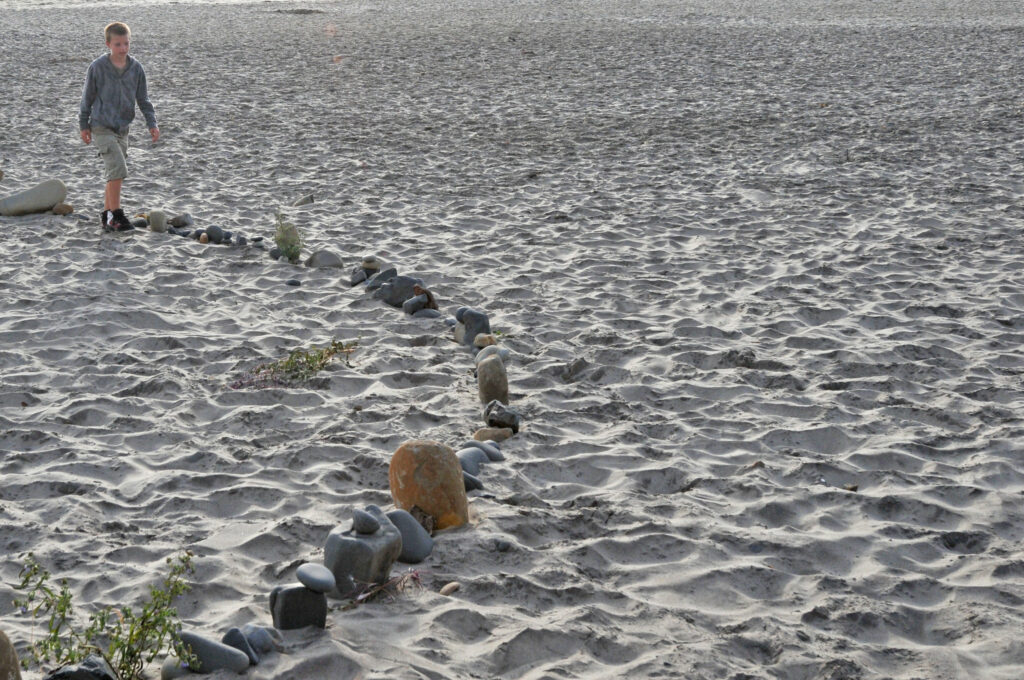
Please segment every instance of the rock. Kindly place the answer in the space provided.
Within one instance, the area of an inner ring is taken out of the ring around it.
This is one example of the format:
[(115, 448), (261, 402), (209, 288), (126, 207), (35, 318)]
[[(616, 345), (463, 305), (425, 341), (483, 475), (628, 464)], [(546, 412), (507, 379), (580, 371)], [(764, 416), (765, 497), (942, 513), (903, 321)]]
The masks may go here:
[(459, 450), (471, 447), (475, 447), (481, 450), (486, 454), (490, 461), (503, 461), (505, 458), (500, 449), (494, 442), (488, 442), (473, 440), (466, 440), (460, 445)]
[(337, 585), (331, 595), (335, 597), (349, 597), (363, 585), (383, 583), (389, 579), (392, 566), (402, 552), (402, 539), (399, 531), (376, 505), (367, 506), (366, 511), (378, 521), (380, 527), (375, 533), (368, 535), (336, 528), (328, 535), (324, 551), (324, 564), (333, 573)]
[(235, 240), (236, 244), (240, 246), (244, 246), (248, 244), (248, 240), (246, 237), (239, 235)]
[(297, 207), (315, 203), (314, 202), (314, 194), (308, 194), (303, 196), (292, 203), (292, 207)]
[(453, 327), (453, 335), (456, 343), (461, 345), (464, 344), (464, 340), (466, 331), (464, 323), (457, 321)]
[(178, 657), (171, 655), (166, 657), (161, 666), (161, 672), (160, 674), (161, 680), (174, 680), (188, 674), (188, 668), (187, 664), (183, 664)]
[(280, 630), (290, 630), (312, 626), (324, 629), (326, 624), (327, 604), (326, 594), (315, 592), (303, 585), (293, 586), (277, 586), (270, 592), (269, 603), (274, 627)]
[(393, 455), (389, 467), (390, 491), (397, 507), (408, 511), (416, 506), (433, 517), (439, 530), (463, 525), (468, 522), (468, 504), (459, 460), (451, 448), (439, 442), (423, 440), (411, 440), (402, 444)]
[(504, 404), (509, 404), (508, 383), (507, 374), (503, 363), (499, 356), (491, 356), (478, 363), (477, 370), (478, 392), (481, 403), (487, 404), (493, 400), (497, 400)]
[(339, 268), (343, 267), (343, 263), (340, 257), (334, 253), (326, 250), (317, 250), (310, 255), (305, 262), (305, 266), (313, 268)]
[(49, 211), (56, 205), (64, 201), (67, 195), (67, 188), (60, 179), (50, 179), (42, 182), (28, 189), (0, 200), (0, 216), (16, 216)]
[(427, 308), (428, 300), (427, 296), (424, 294), (420, 294), (407, 299), (402, 305), (403, 311), (407, 314), (412, 315)]
[(167, 232), (177, 236), (186, 237), (190, 236), (191, 232), (190, 230), (183, 228), (176, 228), (172, 227), (167, 229)]
[(417, 506), (413, 506), (408, 512), (430, 536), (434, 535), (436, 527), (436, 521), (434, 517)]
[(380, 523), (374, 516), (367, 512), (358, 509), (353, 511), (352, 516), (352, 528), (357, 534), (370, 535), (376, 533), (381, 527)]
[(427, 530), (406, 510), (398, 509), (387, 513), (387, 517), (400, 532), (402, 540), (402, 548), (398, 561), (404, 563), (419, 563), (432, 553), (434, 542)]
[(159, 233), (163, 233), (167, 231), (168, 226), (166, 214), (161, 210), (152, 210), (149, 214), (149, 226), (150, 230)]
[(0, 680), (21, 680), (20, 669), (20, 663), (15, 650), (7, 635), (2, 631), (0, 631)]
[(438, 318), (442, 316), (441, 312), (437, 310), (433, 309), (422, 309), (412, 314), (413, 318)]
[(483, 417), (485, 424), (492, 427), (505, 428), (510, 428), (514, 434), (518, 433), (522, 422), (522, 417), (520, 413), (513, 408), (505, 405), (497, 400), (493, 400), (486, 405), (483, 412)]
[(261, 654), (265, 654), (274, 651), (280, 651), (283, 645), (283, 639), (277, 628), (259, 626), (252, 624), (245, 624), (241, 629), (251, 647), (257, 652)]
[(336, 586), (335, 578), (331, 571), (322, 565), (313, 563), (306, 563), (298, 567), (296, 574), (301, 584), (314, 591), (320, 593), (326, 593), (334, 590)]
[(289, 279), (285, 281), (285, 284), (289, 286), (299, 286), (301, 285), (301, 281), (293, 278), (294, 279)]
[(480, 464), (490, 462), (489, 458), (483, 450), (475, 447), (468, 447), (457, 452), (457, 457), (463, 471), (473, 475), (480, 475)]
[(364, 283), (367, 279), (366, 273), (361, 267), (357, 266), (353, 270), (350, 277), (350, 287), (353, 287), (360, 284), (360, 283)]
[(460, 586), (460, 582), (449, 582), (439, 590), (440, 594), (444, 596), (448, 596), (459, 590)]
[(106, 661), (98, 655), (91, 654), (75, 665), (65, 665), (45, 675), (43, 680), (117, 680), (117, 676)]
[(491, 330), (488, 317), (485, 313), (469, 308), (464, 307), (456, 311), (456, 319), (465, 326), (465, 333), (462, 339), (461, 344), (472, 345), (478, 334), (490, 334)]
[(216, 225), (211, 225), (206, 230), (206, 234), (208, 237), (209, 241), (215, 244), (220, 244), (224, 242), (225, 238), (225, 233), (223, 229)]
[(496, 355), (501, 358), (503, 363), (507, 364), (511, 355), (511, 351), (506, 348), (501, 348), (496, 345), (491, 345), (485, 346), (476, 354), (474, 360), (477, 365), (483, 360), (491, 356)]
[(466, 491), (481, 490), (484, 488), (482, 481), (477, 477), (465, 471), (463, 472), (464, 486)]
[(209, 673), (224, 669), (239, 673), (244, 672), (250, 665), (248, 655), (234, 648), (190, 631), (184, 631), (180, 633), (180, 641), (188, 647), (197, 660), (188, 667), (193, 672)]
[(236, 627), (231, 627), (222, 638), (221, 643), (243, 652), (247, 656), (251, 665), (259, 664), (261, 659), (258, 653), (254, 650), (241, 630)]
[[(53, 213), (61, 216), (68, 215), (74, 212), (74, 208), (69, 204), (61, 202), (56, 204), (52, 209)], [(1, 675), (0, 680), (4, 680)]]
[(380, 271), (382, 267), (381, 261), (375, 255), (369, 255), (362, 258), (360, 265), (367, 277), (368, 278)]
[(404, 276), (396, 276), (381, 285), (374, 293), (375, 297), (394, 307), (402, 307), (405, 301), (414, 296), (413, 287), (424, 285), (421, 279), (402, 275)]
[(210, 239), (207, 233), (204, 232), (199, 235), (199, 239), (198, 239), (200, 243), (205, 244), (209, 243)]
[(494, 440), (496, 442), (504, 441), (509, 438), (514, 434), (510, 428), (503, 428), (485, 427), (477, 430), (473, 435), (473, 439), (480, 441)]
[(497, 339), (493, 334), (485, 333), (481, 333), (476, 335), (473, 341), (473, 346), (477, 348), (482, 348), (497, 345)]
[(269, 258), (276, 261), (283, 256), (281, 250), (275, 246), (268, 251)]
[(377, 272), (370, 277), (369, 277), (366, 283), (367, 289), (373, 291), (378, 289), (385, 283), (398, 276), (397, 269), (392, 268)]
[(170, 219), (170, 226), (178, 228), (188, 228), (194, 225), (193, 217), (188, 213), (183, 213)]
[(507, 552), (512, 548), (512, 544), (508, 541), (503, 539), (497, 539), (494, 544), (495, 550), (502, 553)]

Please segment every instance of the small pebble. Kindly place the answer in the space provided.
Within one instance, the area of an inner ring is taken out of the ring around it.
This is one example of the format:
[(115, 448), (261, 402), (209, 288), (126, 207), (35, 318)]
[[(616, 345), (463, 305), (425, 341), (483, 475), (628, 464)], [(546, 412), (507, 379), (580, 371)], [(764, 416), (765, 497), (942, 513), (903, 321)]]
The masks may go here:
[(297, 279), (288, 279), (285, 283), (286, 285), (291, 286), (299, 286), (301, 285), (301, 281)]
[(205, 244), (209, 243), (210, 239), (207, 233), (202, 233), (199, 237), (199, 242), (203, 244)]
[(454, 581), (447, 584), (440, 589), (440, 594), (444, 596), (448, 596), (459, 590), (460, 586), (460, 582), (454, 582)]
[(65, 203), (59, 203), (52, 208), (52, 213), (59, 215), (66, 215), (71, 214), (74, 210), (73, 206), (69, 204)]
[(495, 547), (496, 551), (501, 552), (507, 552), (511, 549), (512, 545), (509, 541), (502, 539), (498, 539), (495, 543)]
[(352, 528), (359, 534), (375, 534), (380, 528), (380, 522), (372, 515), (365, 511), (356, 509), (352, 514)]

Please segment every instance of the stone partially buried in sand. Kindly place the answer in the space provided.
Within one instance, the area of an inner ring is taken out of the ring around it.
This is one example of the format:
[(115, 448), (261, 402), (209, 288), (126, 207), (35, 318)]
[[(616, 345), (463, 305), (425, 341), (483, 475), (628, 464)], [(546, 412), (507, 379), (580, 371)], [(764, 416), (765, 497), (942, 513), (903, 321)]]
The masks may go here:
[(492, 440), (495, 442), (500, 442), (510, 438), (514, 434), (510, 428), (485, 427), (477, 430), (473, 435), (473, 439), (479, 441), (487, 441)]
[(495, 399), (505, 405), (509, 403), (508, 382), (507, 373), (503, 363), (498, 355), (493, 355), (480, 362), (477, 366), (477, 375), (479, 398), (482, 404), (488, 404)]
[(48, 211), (58, 204), (63, 202), (67, 195), (67, 188), (60, 179), (51, 179), (42, 182), (28, 189), (0, 200), (0, 216), (16, 216)]
[(456, 527), (468, 523), (468, 503), (460, 463), (454, 451), (443, 443), (426, 440), (411, 440), (402, 444), (394, 453), (389, 466), (389, 477), (391, 493), (397, 507), (406, 510), (418, 507), (435, 519), (437, 530)]
[(158, 233), (165, 233), (168, 228), (168, 220), (165, 212), (161, 210), (152, 210), (149, 214), (149, 227), (151, 231)]

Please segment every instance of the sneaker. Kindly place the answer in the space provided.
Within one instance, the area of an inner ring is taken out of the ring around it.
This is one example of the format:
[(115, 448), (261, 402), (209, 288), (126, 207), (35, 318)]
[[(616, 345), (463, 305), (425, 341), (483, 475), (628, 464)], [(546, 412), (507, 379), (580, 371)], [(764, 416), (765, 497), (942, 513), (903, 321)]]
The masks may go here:
[(134, 227), (121, 208), (112, 211), (108, 211), (108, 217), (106, 226), (109, 231), (126, 231), (133, 230)]
[(108, 226), (108, 219), (110, 214), (109, 210), (104, 209), (101, 213), (100, 220), (101, 226), (106, 229)]

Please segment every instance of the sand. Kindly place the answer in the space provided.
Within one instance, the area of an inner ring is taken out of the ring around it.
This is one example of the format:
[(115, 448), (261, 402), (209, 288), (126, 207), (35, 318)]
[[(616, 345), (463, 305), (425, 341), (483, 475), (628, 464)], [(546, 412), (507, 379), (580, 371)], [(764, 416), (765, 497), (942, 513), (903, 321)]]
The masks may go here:
[[(345, 283), (349, 268), (370, 253), (427, 282), (447, 316), (463, 304), (487, 311), (510, 361), (511, 400), (526, 421), (471, 495), (472, 526), (440, 534), (433, 556), (417, 567), (423, 590), (328, 616), (328, 630), (287, 632), (287, 650), (250, 671), (253, 678), (554, 678), (1019, 679), (1024, 662), (1024, 468), (1021, 463), (1024, 308), (1024, 141), (1024, 9), (1019, 2), (504, 1), (500, 0), (198, 4), (153, 2), (124, 7), (28, 0), (5, 4), (0, 107), (0, 196), (58, 176), (82, 219), (44, 215), (0, 219), (0, 549), (0, 625), (22, 653), (35, 629), (11, 605), (21, 559), (28, 550), (69, 583), (83, 606), (132, 603), (182, 547), (196, 552), (195, 587), (179, 609), (187, 626), (218, 638), (229, 626), (270, 622), (266, 596), (304, 561), (320, 561), (326, 534), (368, 503), (391, 507), (386, 466), (401, 441), (423, 437), (457, 445), (482, 424), (470, 356), (440, 320), (411, 319)], [(101, 52), (100, 27), (116, 17), (133, 26), (133, 54), (145, 64), (164, 137), (152, 146), (138, 118), (123, 201), (129, 212), (161, 208), (244, 234), (270, 236), (279, 206), (300, 226), (308, 247), (342, 255), (343, 272), (275, 264), (261, 250), (213, 246), (146, 231), (127, 237), (100, 233), (100, 161), (77, 139), (77, 105), (86, 65)], [(333, 339), (358, 340), (358, 351), (303, 387), (231, 390), (229, 384), (254, 366)], [(451, 580), (462, 584), (449, 598), (437, 592)], [(315, 204), (286, 208), (310, 192)]]

